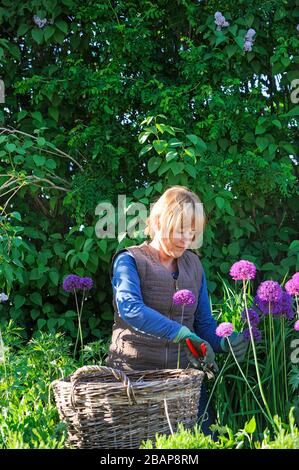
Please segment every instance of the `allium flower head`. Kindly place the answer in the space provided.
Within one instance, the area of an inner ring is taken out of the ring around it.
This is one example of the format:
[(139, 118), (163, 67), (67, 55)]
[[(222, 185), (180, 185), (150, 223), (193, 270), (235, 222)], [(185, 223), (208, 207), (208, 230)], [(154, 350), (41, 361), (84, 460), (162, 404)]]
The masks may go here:
[(282, 296), (282, 292), (283, 292), (281, 287), (276, 281), (268, 280), (270, 281), (265, 281), (261, 283), (257, 290), (257, 295), (260, 300), (268, 302), (277, 302), (281, 300)]
[[(260, 342), (262, 339), (262, 333), (256, 326), (252, 326), (252, 334), (255, 341)], [(247, 341), (250, 341), (251, 339), (250, 332), (249, 328), (245, 329), (244, 329), (243, 333), (244, 337)]]
[(299, 295), (299, 273), (297, 273), (285, 284), (285, 288), (288, 294), (292, 296), (294, 296)]
[(81, 289), (81, 280), (80, 276), (72, 274), (71, 274), (67, 276), (66, 277), (63, 282), (63, 289), (68, 292), (71, 291), (72, 291), (75, 289)]
[(194, 294), (189, 290), (185, 289), (183, 289), (174, 293), (173, 298), (173, 302), (178, 305), (192, 305), (196, 302), (196, 298)]
[(233, 332), (234, 331), (234, 327), (232, 323), (226, 322), (222, 322), (216, 329), (216, 335), (220, 337), (226, 337), (230, 336)]
[(255, 265), (251, 262), (246, 260), (240, 260), (232, 265), (230, 269), (230, 273), (231, 277), (235, 280), (245, 280), (254, 279), (254, 278), (256, 274), (256, 269)]
[(4, 293), (0, 293), (0, 302), (4, 302), (8, 300), (9, 297)]
[(299, 320), (297, 320), (294, 325), (294, 329), (297, 331), (299, 331)]
[[(248, 311), (248, 315), (250, 323), (252, 326), (256, 326), (259, 324), (260, 320), (260, 318), (258, 314), (253, 308), (249, 308)], [(247, 319), (246, 310), (243, 310), (241, 314), (242, 320), (248, 323)]]
[(81, 278), (80, 279), (80, 287), (81, 289), (90, 290), (93, 286), (93, 280), (91, 278), (87, 277), (83, 277)]

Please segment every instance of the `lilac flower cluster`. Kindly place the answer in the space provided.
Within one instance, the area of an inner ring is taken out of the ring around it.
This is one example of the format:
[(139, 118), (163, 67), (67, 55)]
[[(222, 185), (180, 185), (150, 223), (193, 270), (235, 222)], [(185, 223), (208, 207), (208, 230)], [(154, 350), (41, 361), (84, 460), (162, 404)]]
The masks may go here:
[(215, 23), (217, 26), (217, 31), (221, 31), (222, 27), (226, 27), (229, 26), (229, 23), (222, 14), (221, 12), (216, 12), (214, 16), (215, 18)]
[(234, 327), (232, 323), (226, 322), (222, 322), (216, 329), (216, 335), (223, 338), (223, 337), (227, 337), (231, 335), (233, 333), (234, 329)]
[(246, 260), (240, 260), (232, 265), (230, 269), (230, 276), (235, 280), (247, 280), (254, 279), (254, 278), (256, 274), (256, 269), (255, 265), (251, 262)]
[(297, 331), (299, 331), (299, 320), (297, 320), (294, 325), (294, 329)]
[(177, 305), (192, 305), (196, 302), (196, 298), (194, 294), (189, 290), (185, 289), (183, 289), (174, 293), (173, 298), (173, 302)]
[(33, 18), (34, 23), (40, 28), (43, 28), (47, 23), (47, 19), (42, 19), (44, 20), (40, 19), (37, 15), (34, 15)]
[(0, 302), (4, 302), (8, 300), (9, 297), (4, 293), (0, 293)]
[(294, 274), (290, 280), (286, 283), (285, 288), (289, 295), (294, 296), (295, 296), (299, 295), (299, 272), (298, 272)]
[(64, 279), (63, 284), (63, 289), (68, 292), (75, 290), (73, 289), (84, 290), (90, 290), (93, 286), (93, 282), (91, 278), (87, 277), (82, 277), (72, 274), (70, 274)]
[(244, 47), (244, 51), (248, 52), (252, 51), (252, 46), (254, 41), (253, 37), (256, 33), (256, 31), (254, 29), (250, 28), (247, 32), (245, 36)]

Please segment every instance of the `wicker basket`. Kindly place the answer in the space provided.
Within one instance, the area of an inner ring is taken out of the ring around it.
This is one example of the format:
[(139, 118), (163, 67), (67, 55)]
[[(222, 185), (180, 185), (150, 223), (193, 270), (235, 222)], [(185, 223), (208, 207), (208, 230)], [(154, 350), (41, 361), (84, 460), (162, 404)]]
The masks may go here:
[(183, 423), (186, 428), (191, 428), (196, 424), (199, 401), (204, 372), (194, 369), (180, 369), (128, 372), (126, 375), (123, 371), (103, 366), (84, 366), (68, 377), (61, 380), (56, 380), (51, 384), (61, 420), (67, 424), (68, 432), (67, 447), (116, 449), (139, 448), (142, 440), (155, 439), (155, 433), (168, 434), (177, 431), (177, 423)]

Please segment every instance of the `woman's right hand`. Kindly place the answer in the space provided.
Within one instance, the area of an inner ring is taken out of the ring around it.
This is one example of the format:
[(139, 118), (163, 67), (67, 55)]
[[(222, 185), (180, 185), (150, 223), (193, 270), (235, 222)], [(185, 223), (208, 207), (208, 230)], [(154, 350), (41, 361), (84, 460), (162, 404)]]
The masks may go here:
[(191, 340), (194, 346), (201, 356), (202, 354), (200, 346), (203, 342), (206, 347), (206, 353), (203, 359), (203, 361), (205, 364), (213, 367), (216, 372), (218, 368), (215, 362), (215, 354), (210, 344), (206, 341), (198, 336), (185, 326), (182, 326), (179, 331), (177, 335), (173, 341), (176, 343), (183, 342), (187, 339)]

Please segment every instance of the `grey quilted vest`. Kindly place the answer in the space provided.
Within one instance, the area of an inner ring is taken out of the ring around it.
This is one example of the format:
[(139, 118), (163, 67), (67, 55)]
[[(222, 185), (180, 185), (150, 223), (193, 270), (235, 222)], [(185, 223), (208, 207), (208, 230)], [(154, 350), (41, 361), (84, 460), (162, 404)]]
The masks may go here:
[[(134, 257), (140, 279), (141, 291), (144, 303), (164, 316), (181, 324), (182, 306), (174, 304), (172, 300), (173, 295), (177, 290), (186, 289), (191, 290), (198, 300), (202, 279), (202, 266), (198, 256), (190, 250), (185, 250), (182, 256), (177, 259), (179, 275), (176, 281), (173, 277), (172, 273), (161, 263), (155, 251), (149, 244), (147, 240), (140, 245), (128, 247), (115, 253), (111, 263), (111, 279), (113, 272), (113, 264), (116, 257), (119, 253), (128, 250)], [(110, 347), (106, 365), (127, 371), (136, 370), (175, 369), (177, 365), (178, 353), (178, 345), (171, 341), (136, 331), (120, 317), (114, 296), (113, 298), (114, 314), (114, 322)], [(193, 332), (194, 315), (197, 307), (197, 299), (195, 304), (184, 307), (184, 314), (182, 324), (186, 326)], [(187, 368), (188, 360), (185, 350), (181, 345), (180, 362), (180, 368)]]

